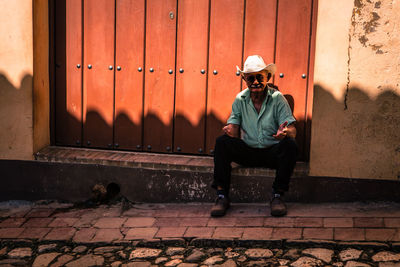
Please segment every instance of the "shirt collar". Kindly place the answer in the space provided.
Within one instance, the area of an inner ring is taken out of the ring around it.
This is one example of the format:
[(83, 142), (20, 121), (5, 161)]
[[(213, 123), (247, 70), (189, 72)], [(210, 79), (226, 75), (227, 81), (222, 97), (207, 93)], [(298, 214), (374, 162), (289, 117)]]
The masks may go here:
[[(241, 97), (244, 98), (247, 104), (250, 104), (251, 99), (250, 96), (250, 90), (248, 87), (244, 93), (243, 93)], [(275, 90), (275, 89), (272, 88), (267, 86), (267, 94), (266, 98), (267, 101), (268, 100), (269, 96), (271, 96)], [(264, 101), (266, 102), (264, 103), (268, 102), (266, 101)]]

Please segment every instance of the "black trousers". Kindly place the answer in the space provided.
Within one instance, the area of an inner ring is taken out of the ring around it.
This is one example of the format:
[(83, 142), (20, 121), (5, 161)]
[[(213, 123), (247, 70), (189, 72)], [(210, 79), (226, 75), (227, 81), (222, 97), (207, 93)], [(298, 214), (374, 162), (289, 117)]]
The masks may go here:
[(214, 180), (212, 184), (213, 188), (217, 189), (218, 186), (222, 187), (228, 195), (231, 181), (231, 162), (235, 162), (241, 165), (251, 167), (266, 167), (276, 169), (276, 176), (273, 185), (274, 192), (282, 194), (289, 190), (289, 182), (295, 166), (297, 155), (297, 145), (294, 139), (287, 137), (280, 141), (279, 143), (267, 148), (253, 148), (249, 146), (241, 139), (237, 138), (233, 138), (227, 135), (222, 135), (216, 139), (216, 143), (214, 153)]

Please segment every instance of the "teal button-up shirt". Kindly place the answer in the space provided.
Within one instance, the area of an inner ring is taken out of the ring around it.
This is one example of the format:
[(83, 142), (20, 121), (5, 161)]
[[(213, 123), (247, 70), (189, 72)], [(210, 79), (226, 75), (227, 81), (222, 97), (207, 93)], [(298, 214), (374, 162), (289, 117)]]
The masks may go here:
[(241, 137), (245, 143), (254, 148), (265, 148), (280, 142), (272, 136), (276, 134), (276, 133), (280, 125), (286, 121), (288, 121), (288, 125), (296, 121), (292, 114), (289, 104), (281, 92), (271, 88), (268, 88), (266, 97), (261, 107), (260, 113), (257, 112), (250, 97), (250, 90), (247, 88), (238, 94), (232, 105), (232, 112), (227, 122), (229, 124), (235, 124), (240, 126), (242, 131), (242, 135)]

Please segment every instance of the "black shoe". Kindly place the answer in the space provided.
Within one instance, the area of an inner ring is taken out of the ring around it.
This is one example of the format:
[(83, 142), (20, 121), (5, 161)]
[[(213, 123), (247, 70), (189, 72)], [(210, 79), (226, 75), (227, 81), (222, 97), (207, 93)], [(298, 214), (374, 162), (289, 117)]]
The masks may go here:
[(271, 215), (274, 216), (283, 216), (287, 214), (287, 210), (286, 206), (284, 202), (279, 194), (274, 194), (270, 203)]
[(230, 202), (228, 198), (229, 197), (223, 197), (225, 198), (218, 197), (216, 200), (214, 205), (211, 210), (211, 216), (214, 217), (220, 217), (225, 215), (226, 214), (226, 210), (230, 207)]

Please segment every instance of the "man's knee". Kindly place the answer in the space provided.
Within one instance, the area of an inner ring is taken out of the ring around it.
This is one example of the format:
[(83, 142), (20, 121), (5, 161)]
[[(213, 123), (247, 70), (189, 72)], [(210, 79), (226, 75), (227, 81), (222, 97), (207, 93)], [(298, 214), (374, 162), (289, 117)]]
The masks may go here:
[(216, 143), (216, 147), (223, 146), (227, 143), (227, 141), (231, 139), (233, 137), (229, 137), (229, 136), (225, 134), (223, 135), (222, 135), (218, 137), (217, 136)]
[(293, 152), (297, 153), (297, 149), (298, 147), (296, 142), (294, 138), (286, 137), (288, 138), (284, 138), (280, 143), (284, 150)]

